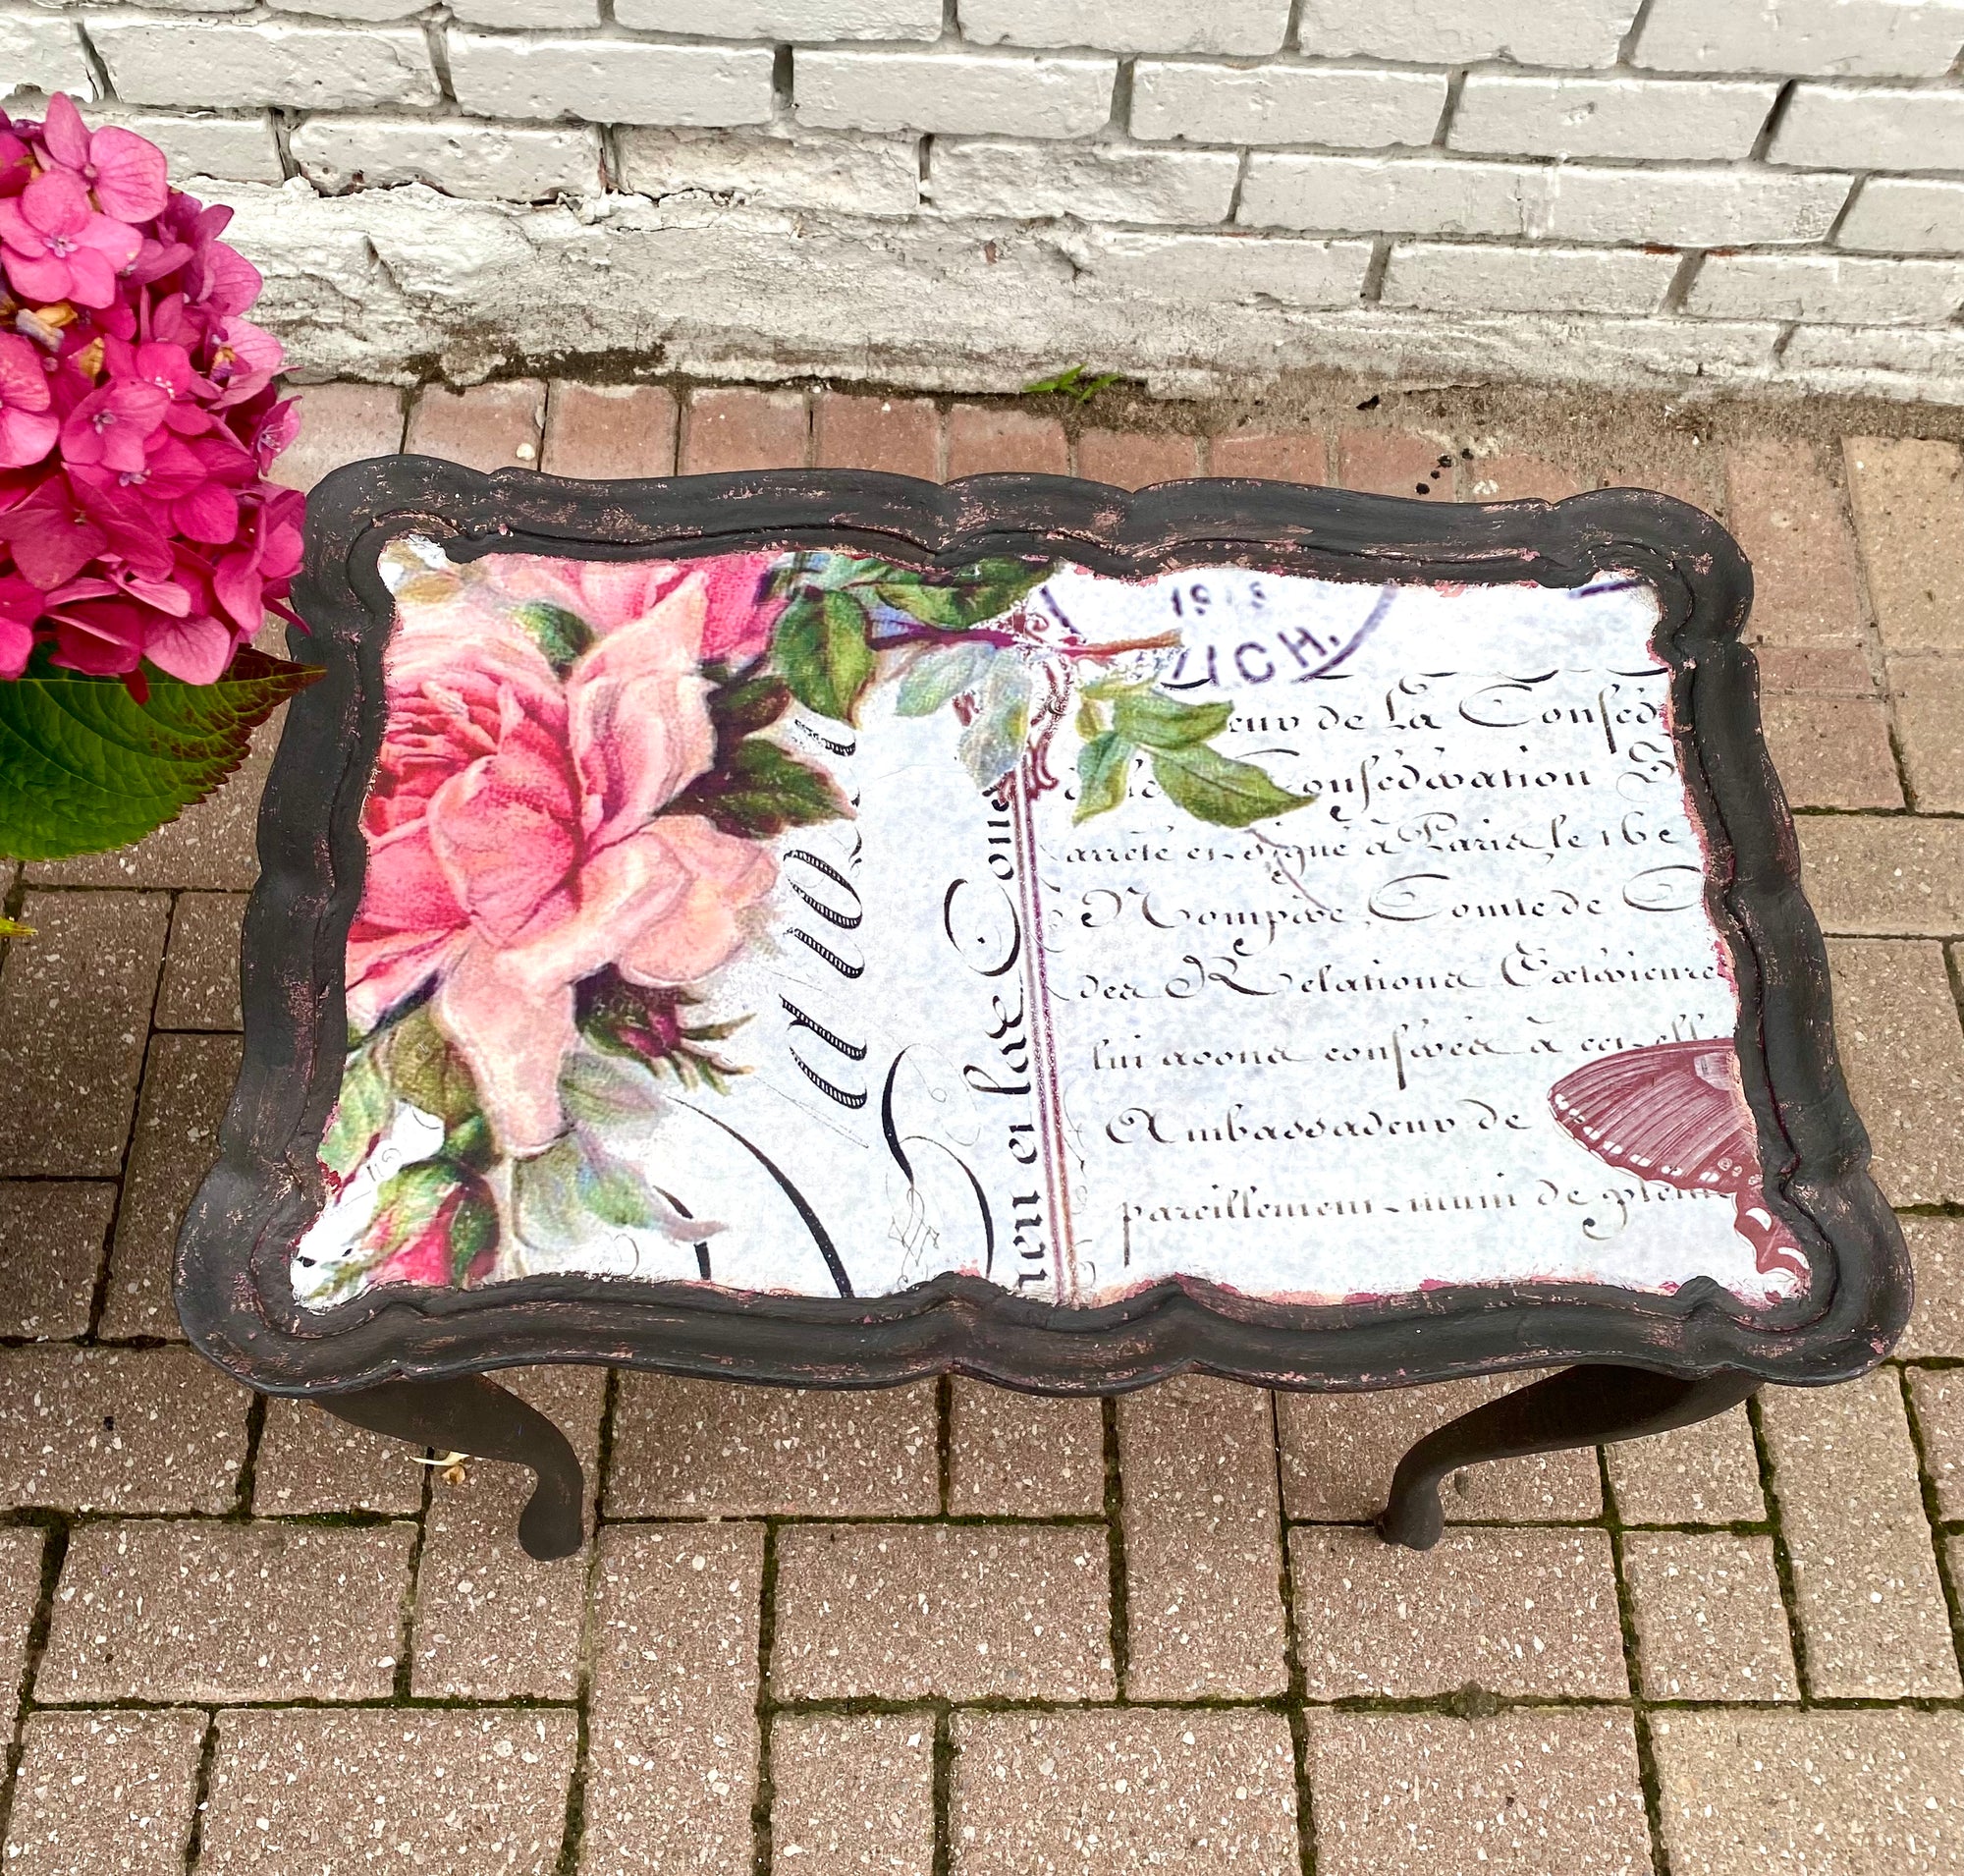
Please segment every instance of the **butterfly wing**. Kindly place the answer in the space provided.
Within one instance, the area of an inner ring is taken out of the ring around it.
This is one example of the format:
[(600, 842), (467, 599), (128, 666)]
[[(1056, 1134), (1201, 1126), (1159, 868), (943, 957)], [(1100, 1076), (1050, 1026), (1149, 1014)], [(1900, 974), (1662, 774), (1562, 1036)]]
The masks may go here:
[(1759, 1184), (1755, 1124), (1740, 1081), (1735, 1051), (1730, 1043), (1695, 1042), (1667, 1043), (1630, 1050), (1587, 1064), (1555, 1083), (1549, 1099), (1556, 1121), (1581, 1144), (1616, 1168), (1687, 1190), (1757, 1191)]

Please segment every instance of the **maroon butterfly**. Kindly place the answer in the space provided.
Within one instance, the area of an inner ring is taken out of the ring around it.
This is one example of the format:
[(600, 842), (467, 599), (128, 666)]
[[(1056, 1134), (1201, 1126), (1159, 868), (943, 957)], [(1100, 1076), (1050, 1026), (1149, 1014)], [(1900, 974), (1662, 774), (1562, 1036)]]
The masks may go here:
[(1779, 1270), (1806, 1278), (1806, 1257), (1782, 1222), (1766, 1207), (1758, 1160), (1756, 1125), (1741, 1084), (1735, 1048), (1729, 1043), (1691, 1041), (1642, 1047), (1598, 1060), (1560, 1078), (1549, 1095), (1555, 1119), (1574, 1139), (1613, 1167), (1686, 1191), (1707, 1190), (1730, 1195), (1735, 1202), (1737, 1229), (1754, 1246), (1756, 1267), (1762, 1274)]

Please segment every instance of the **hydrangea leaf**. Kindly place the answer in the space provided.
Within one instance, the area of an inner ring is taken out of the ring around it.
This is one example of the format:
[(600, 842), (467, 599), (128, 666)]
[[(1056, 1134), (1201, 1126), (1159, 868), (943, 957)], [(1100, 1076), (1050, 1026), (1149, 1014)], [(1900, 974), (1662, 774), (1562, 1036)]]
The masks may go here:
[(135, 842), (212, 792), (246, 758), (251, 730), (321, 672), (246, 649), (238, 653), (225, 676), (208, 686), (195, 686), (147, 670), (148, 698), (138, 704), (122, 682), (41, 667), (13, 682), (0, 683), (0, 855), (30, 861), (113, 849)]

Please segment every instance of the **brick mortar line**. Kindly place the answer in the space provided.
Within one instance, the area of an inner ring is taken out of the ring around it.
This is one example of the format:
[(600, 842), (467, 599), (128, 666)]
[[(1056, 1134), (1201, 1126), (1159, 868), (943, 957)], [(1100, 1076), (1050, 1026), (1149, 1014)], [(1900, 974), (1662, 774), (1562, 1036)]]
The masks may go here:
[(1280, 1568), (1279, 1582), (1282, 1613), (1283, 1660), (1296, 1798), (1296, 1823), (1301, 1876), (1316, 1876), (1316, 1828), (1309, 1761), (1306, 1674), (1302, 1654), (1289, 1536), (1279, 1393), (1269, 1390), (1270, 1436), (1277, 1495)]
[(596, 1620), (600, 1574), (600, 1506), (611, 1474), (620, 1390), (620, 1369), (610, 1366), (605, 1372), (602, 1407), (595, 1451), (592, 1495), (594, 1526), (587, 1544), (586, 1567), (582, 1583), (577, 1673), (573, 1702), (576, 1717), (574, 1758), (568, 1785), (561, 1849), (554, 1876), (575, 1876), (584, 1841), (586, 1786), (590, 1763), (592, 1692), (599, 1641)]
[(35, 1710), (32, 1691), (51, 1629), (55, 1597), (70, 1543), (67, 1522), (58, 1517), (35, 1521), (44, 1533), (41, 1554), (41, 1575), (24, 1648), (14, 1703), (14, 1717), (5, 1755), (4, 1784), (0, 1786), (0, 1843), (4, 1843), (11, 1829), (12, 1813), (18, 1793), (18, 1774), (24, 1756), (26, 1725)]
[(1795, 1674), (1795, 1683), (1802, 1705), (1808, 1702), (1811, 1688), (1807, 1639), (1799, 1609), (1795, 1573), (1780, 1515), (1781, 1507), (1776, 1487), (1776, 1468), (1766, 1430), (1759, 1392), (1748, 1397), (1745, 1406), (1754, 1444), (1762, 1491), (1772, 1523), (1772, 1538), (1776, 1579), (1784, 1612)]
[(1944, 965), (1960, 1025), (1964, 1023), (1964, 956), (1960, 956), (1960, 950), (1964, 950), (1956, 939), (1941, 940)]
[(1121, 1445), (1118, 1427), (1118, 1402), (1116, 1396), (1102, 1398), (1102, 1450), (1105, 1469), (1103, 1521), (1107, 1530), (1109, 1638), (1115, 1691), (1120, 1703), (1125, 1700), (1129, 1676), (1129, 1594), (1123, 1516), (1124, 1505)]
[(775, 1641), (779, 1562), (777, 1519), (763, 1519), (763, 1542), (758, 1598), (757, 1689), (754, 1705), (756, 1736), (756, 1782), (751, 1808), (753, 1876), (772, 1876), (774, 1852), (773, 1818), (776, 1796), (773, 1752), (772, 1722), (779, 1707), (771, 1691), (771, 1670)]
[(193, 1876), (202, 1860), (204, 1832), (209, 1806), (212, 1776), (216, 1759), (218, 1739), (218, 1709), (207, 1706), (204, 1710), (205, 1725), (193, 1781), (191, 1814), (183, 1848), (183, 1867), (187, 1876)]
[(934, 1712), (931, 1753), (932, 1876), (951, 1876), (954, 1859), (954, 1784), (955, 1752), (953, 1737), (953, 1709), (945, 1704)]
[[(1289, 1695), (1159, 1697), (1148, 1700), (1047, 1699), (983, 1696), (958, 1700), (931, 1692), (906, 1695), (793, 1698), (761, 1703), (760, 1718), (879, 1717), (937, 1712), (1041, 1715), (1047, 1713), (1266, 1713), (1285, 1716), (1295, 1706), (1307, 1712), (1435, 1714), (1474, 1720), (1515, 1711), (1630, 1711), (1640, 1705), (1649, 1711), (1721, 1713), (1746, 1710), (1775, 1714), (1898, 1711), (1964, 1714), (1964, 1695), (1808, 1696), (1799, 1700), (1649, 1698), (1545, 1692), (1505, 1694), (1471, 1683), (1460, 1687), (1407, 1695), (1354, 1695), (1295, 1701)], [(517, 1695), (491, 1699), (431, 1695), (335, 1700), (315, 1697), (284, 1699), (180, 1694), (169, 1696), (119, 1695), (64, 1700), (27, 1699), (24, 1715), (103, 1712), (145, 1713), (205, 1708), (215, 1712), (527, 1713), (579, 1712), (577, 1698)]]
[(168, 889), (163, 932), (146, 1021), (144, 1048), (117, 1170), (114, 1175), (115, 1190), (89, 1305), (86, 1327), (78, 1344), (91, 1347), (97, 1340), (108, 1305), (119, 1231), (127, 1195), (132, 1157), (143, 1115), (143, 1098), (149, 1082), (158, 1031), (156, 1020), (182, 889)]
[(1663, 1795), (1645, 1699), (1640, 1641), (1633, 1589), (1629, 1580), (1625, 1556), (1625, 1534), (1606, 1445), (1595, 1448), (1603, 1507), (1601, 1521), (1609, 1535), (1626, 1677), (1632, 1693), (1632, 1731), (1654, 1876), (1671, 1876), (1664, 1830)]
[(1953, 1650), (1961, 1674), (1964, 1678), (1964, 1600), (1951, 1568), (1935, 1472), (1915, 1397), (1904, 1363), (1887, 1363), (1895, 1370), (1918, 1470), (1919, 1493), (1930, 1531), (1939, 1587), (1944, 1600)]
[[(413, 1669), (416, 1620), (420, 1609), (420, 1573), (426, 1544), (429, 1516), (433, 1503), (436, 1466), (431, 1463), (421, 1463), (421, 1500), (419, 1510), (408, 1520), (388, 1520), (411, 1522), (414, 1530), (405, 1574), (405, 1587), (399, 1608), (399, 1633), (394, 1681), (395, 1697), (400, 1701), (413, 1697)], [(425, 1459), (432, 1449), (423, 1448)]]
[(1854, 510), (1852, 478), (1849, 469), (1845, 436), (1831, 450), (1817, 452), (1817, 461), (1826, 456), (1825, 467), (1836, 499), (1836, 517), (1845, 530), (1845, 536), (1852, 544), (1862, 642), (1870, 672), (1882, 701), (1886, 739), (1907, 812), (1918, 812), (1917, 793), (1912, 784), (1898, 717), (1898, 701), (1890, 675), (1870, 575), (1869, 554)]

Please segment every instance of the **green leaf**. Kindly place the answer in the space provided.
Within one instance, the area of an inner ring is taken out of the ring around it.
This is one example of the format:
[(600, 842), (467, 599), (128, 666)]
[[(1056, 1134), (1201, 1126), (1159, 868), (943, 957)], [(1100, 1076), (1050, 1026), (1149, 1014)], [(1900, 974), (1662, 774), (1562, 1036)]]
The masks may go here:
[(976, 714), (959, 740), (958, 754), (979, 789), (993, 789), (1013, 768), (1021, 756), (1028, 737), (1031, 677), (1024, 659), (1012, 650), (999, 650), (992, 658), (977, 701)]
[(791, 702), (791, 692), (782, 678), (763, 674), (731, 681), (711, 691), (706, 704), (719, 744), (734, 743), (766, 729), (777, 722)]
[(1006, 613), (1050, 576), (1052, 563), (998, 557), (973, 562), (951, 575), (893, 568), (874, 589), (880, 602), (912, 619), (946, 630), (965, 630)]
[(874, 676), (877, 659), (866, 640), (867, 619), (858, 601), (846, 591), (801, 594), (781, 614), (773, 635), (772, 657), (798, 701), (822, 716), (852, 723), (857, 702)]
[(450, 1280), (455, 1287), (465, 1287), (474, 1273), (481, 1276), (499, 1242), (500, 1226), (496, 1207), (480, 1181), (472, 1179), (465, 1186), (449, 1225)]
[(514, 1162), (512, 1191), (514, 1222), (519, 1237), (528, 1243), (545, 1250), (576, 1249), (587, 1234), (587, 1216), (576, 1186), (583, 1161), (577, 1143), (569, 1138), (557, 1141), (541, 1153)]
[(321, 672), (246, 649), (237, 653), (226, 675), (211, 685), (192, 686), (147, 668), (148, 701), (137, 704), (120, 680), (43, 669), (0, 686), (0, 855), (32, 861), (112, 849), (139, 839), (214, 790), (246, 755), (250, 730)]
[(567, 1118), (576, 1123), (603, 1126), (645, 1120), (659, 1111), (664, 1103), (651, 1076), (643, 1068), (627, 1066), (622, 1059), (577, 1050), (568, 1056), (561, 1070), (560, 1092)]
[(1080, 405), (1090, 402), (1098, 393), (1120, 380), (1118, 373), (1105, 373), (1090, 379), (1085, 378), (1086, 364), (1080, 363), (1066, 368), (1051, 377), (1026, 384), (1023, 388), (1024, 395), (1064, 395)]
[(351, 1058), (345, 1070), (337, 1103), (319, 1150), (320, 1161), (340, 1177), (347, 1178), (359, 1166), (394, 1117), (397, 1098), (374, 1061), (373, 1052), (365, 1049)]
[(1115, 730), (1143, 746), (1157, 750), (1180, 749), (1210, 741), (1227, 727), (1233, 709), (1229, 701), (1191, 705), (1153, 690), (1123, 691), (1114, 698)]
[(993, 647), (983, 642), (969, 641), (929, 649), (909, 667), (897, 690), (895, 713), (904, 717), (921, 717), (933, 714), (956, 696), (968, 691), (985, 673)]
[(481, 1106), (470, 1071), (437, 1027), (427, 1005), (420, 1005), (399, 1021), (374, 1045), (379, 1067), (402, 1098), (442, 1122), (448, 1131), (481, 1114)]
[(590, 646), (594, 637), (592, 630), (582, 618), (567, 609), (547, 601), (531, 601), (517, 607), (515, 618), (536, 644), (557, 672), (563, 675), (580, 654)]
[(1135, 745), (1115, 732), (1108, 732), (1085, 743), (1078, 756), (1079, 800), (1073, 818), (1074, 825), (1118, 806), (1125, 799)]
[(1295, 795), (1282, 790), (1259, 767), (1228, 758), (1205, 745), (1153, 751), (1154, 777), (1165, 794), (1176, 804), (1203, 821), (1237, 828), (1310, 804), (1315, 795)]
[(664, 1216), (646, 1183), (635, 1168), (606, 1151), (591, 1139), (581, 1139), (582, 1163), (576, 1178), (576, 1190), (586, 1209), (604, 1224), (622, 1228), (646, 1228), (656, 1224)]
[(498, 1146), (488, 1121), (482, 1114), (471, 1114), (447, 1131), (443, 1146), (444, 1154), (459, 1164), (478, 1173), (488, 1172), (498, 1157)]
[(514, 1166), (514, 1213), (520, 1236), (542, 1249), (567, 1250), (576, 1248), (591, 1236), (594, 1222), (617, 1228), (645, 1228), (659, 1223), (665, 1215), (639, 1172), (589, 1137), (577, 1133)]
[(751, 738), (737, 745), (727, 761), (695, 781), (663, 811), (704, 815), (723, 832), (739, 838), (770, 839), (789, 827), (813, 825), (850, 815), (850, 808), (829, 776), (818, 768), (802, 762), (766, 738)]
[(377, 1189), (376, 1206), (366, 1242), (381, 1258), (391, 1254), (425, 1231), (464, 1183), (455, 1167), (440, 1157), (411, 1164), (385, 1180)]

